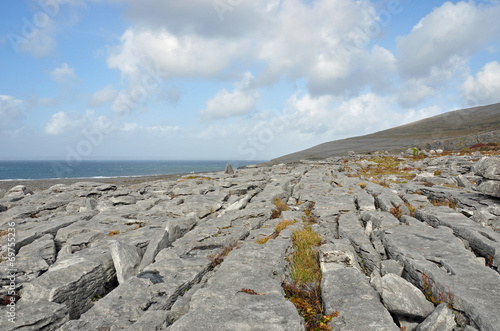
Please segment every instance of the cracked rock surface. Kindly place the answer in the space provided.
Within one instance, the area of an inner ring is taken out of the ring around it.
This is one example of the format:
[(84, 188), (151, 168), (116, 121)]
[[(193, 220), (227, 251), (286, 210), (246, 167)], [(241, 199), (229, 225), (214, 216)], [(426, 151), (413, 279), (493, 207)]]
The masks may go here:
[[(7, 234), (3, 231), (0, 240), (2, 259), (0, 264), (1, 330), (306, 330), (306, 323), (292, 302), (287, 298), (281, 284), (290, 277), (290, 257), (294, 250), (292, 240), (294, 233), (307, 223), (324, 239), (318, 250), (318, 260), (322, 271), (321, 292), (325, 314), (339, 313), (328, 323), (332, 330), (497, 330), (500, 322), (500, 203), (497, 185), (500, 181), (500, 158), (452, 154), (421, 158), (407, 155), (359, 155), (262, 167), (253, 167), (199, 175), (133, 184), (79, 182), (69, 185), (59, 184), (44, 190), (32, 190), (28, 186), (14, 186), (0, 198), (0, 227), (2, 231), (14, 223), (16, 231), (15, 264), (16, 319), (14, 323), (7, 321), (10, 283)], [(286, 203), (289, 209), (275, 217), (276, 199)], [(274, 227), (283, 220), (297, 221), (277, 234)]]

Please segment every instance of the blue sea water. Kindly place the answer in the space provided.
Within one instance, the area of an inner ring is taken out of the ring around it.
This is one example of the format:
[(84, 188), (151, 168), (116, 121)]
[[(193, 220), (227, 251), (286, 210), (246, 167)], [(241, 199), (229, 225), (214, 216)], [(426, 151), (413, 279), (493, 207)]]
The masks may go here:
[(119, 177), (129, 177), (159, 175), (179, 174), (183, 173), (221, 171), (225, 169), (227, 163), (230, 163), (234, 169), (246, 165), (258, 163), (262, 161), (148, 161), (93, 161), (89, 160), (69, 163), (65, 161), (0, 161), (0, 180), (48, 179), (59, 178), (96, 178)]

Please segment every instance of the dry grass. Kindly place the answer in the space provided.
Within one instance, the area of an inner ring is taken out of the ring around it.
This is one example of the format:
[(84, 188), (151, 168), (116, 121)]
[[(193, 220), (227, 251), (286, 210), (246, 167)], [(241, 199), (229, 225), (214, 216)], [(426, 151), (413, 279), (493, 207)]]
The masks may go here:
[(403, 214), (401, 209), (401, 205), (394, 207), (390, 209), (390, 212), (393, 216), (399, 220), (400, 220)]
[(278, 236), (280, 233), (280, 232), (287, 228), (287, 227), (296, 223), (296, 220), (284, 220), (275, 226), (275, 232)]
[(108, 236), (112, 237), (110, 236), (115, 236), (121, 233), (117, 230), (111, 230), (108, 235)]
[(303, 286), (311, 282), (321, 282), (321, 273), (318, 260), (318, 252), (317, 247), (322, 243), (322, 239), (308, 224), (301, 230), (294, 230), (292, 239), (295, 249), (295, 251), (292, 256), (291, 276), (294, 282), (299, 286)]
[(272, 240), (272, 236), (273, 235), (262, 238), (256, 240), (255, 243), (258, 244), (266, 244), (271, 238)]
[(401, 180), (410, 180), (414, 179), (417, 175), (412, 171), (419, 170), (418, 168), (414, 168), (408, 167), (401, 169), (397, 168), (401, 165), (401, 162), (397, 160), (397, 157), (389, 156), (382, 156), (370, 160), (378, 165), (372, 166), (366, 169), (361, 170), (359, 174), (364, 176), (368, 178), (373, 177), (375, 179), (371, 181), (382, 186), (388, 187), (389, 183), (385, 180), (382, 180), (383, 176), (388, 176), (393, 175), (397, 176)]
[(269, 236), (256, 240), (255, 243), (259, 244), (263, 244), (267, 243), (270, 239), (274, 239), (278, 237), (281, 231), (282, 231), (287, 228), (287, 227), (296, 223), (296, 220), (291, 221), (289, 220), (284, 220), (275, 226), (275, 230), (273, 234)]
[(452, 209), (456, 209), (457, 205), (457, 204), (450, 195), (449, 195), (448, 199), (441, 200), (437, 200), (435, 199), (430, 201), (432, 205), (437, 206), (446, 206)]
[(199, 176), (192, 175), (190, 176), (184, 177), (176, 181), (178, 182), (182, 182), (186, 180), (196, 180), (194, 179), (201, 180), (211, 180), (213, 179), (209, 177)]
[(410, 204), (406, 202), (405, 201), (405, 205), (408, 209), (410, 213), (410, 215), (411, 217), (415, 217), (415, 213), (417, 208)]
[(320, 286), (322, 276), (319, 262), (318, 251), (318, 246), (321, 245), (322, 239), (318, 234), (314, 232), (310, 226), (306, 225), (302, 230), (297, 230), (293, 232), (293, 242), (295, 250), (291, 259), (292, 264), (291, 269), (292, 284), (286, 281), (283, 282), (282, 286), (288, 299), (294, 304), (305, 321), (307, 330), (329, 331), (331, 328), (328, 324), (333, 318), (338, 316), (338, 312), (334, 312), (329, 315), (325, 315), (322, 302)]
[(212, 267), (214, 267), (218, 265), (223, 262), (224, 258), (235, 248), (237, 247), (237, 241), (235, 240), (230, 244), (224, 247), (217, 253), (208, 256), (212, 263)]
[(275, 198), (274, 204), (276, 207), (276, 208), (272, 210), (272, 214), (270, 218), (275, 219), (280, 217), (282, 212), (285, 211), (289, 210), (289, 208), (287, 204), (283, 202), (278, 198)]

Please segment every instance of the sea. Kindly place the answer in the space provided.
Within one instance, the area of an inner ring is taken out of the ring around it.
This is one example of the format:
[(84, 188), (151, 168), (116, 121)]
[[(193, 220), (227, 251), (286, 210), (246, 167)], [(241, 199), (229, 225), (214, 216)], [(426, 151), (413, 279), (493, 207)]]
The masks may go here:
[(0, 180), (4, 181), (17, 180), (53, 179), (72, 178), (99, 178), (132, 177), (179, 174), (205, 172), (224, 171), (228, 162), (235, 169), (247, 165), (260, 163), (265, 161), (220, 160), (208, 161), (151, 161), (135, 160), (103, 161), (85, 160), (68, 162), (54, 160), (50, 161), (46, 160), (20, 161), (4, 161), (0, 160)]

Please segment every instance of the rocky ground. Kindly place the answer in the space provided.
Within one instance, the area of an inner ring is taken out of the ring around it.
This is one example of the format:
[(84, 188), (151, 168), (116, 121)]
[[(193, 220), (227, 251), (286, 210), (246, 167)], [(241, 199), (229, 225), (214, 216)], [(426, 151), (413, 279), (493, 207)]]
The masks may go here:
[[(320, 330), (498, 330), (500, 322), (500, 158), (480, 154), (414, 156), (408, 155), (358, 155), (267, 167), (249, 167), (234, 171), (191, 175), (148, 182), (119, 184), (82, 182), (55, 185), (47, 189), (31, 191), (31, 187), (15, 186), (0, 197), (1, 254), (0, 273), (2, 305), (0, 309), (0, 330), (298, 330), (313, 329), (307, 306), (283, 288), (291, 284), (307, 292), (314, 284), (300, 284), (294, 277), (299, 230), (310, 229), (321, 236), (320, 244), (312, 249), (320, 270)], [(7, 245), (15, 241), (15, 249)]]

